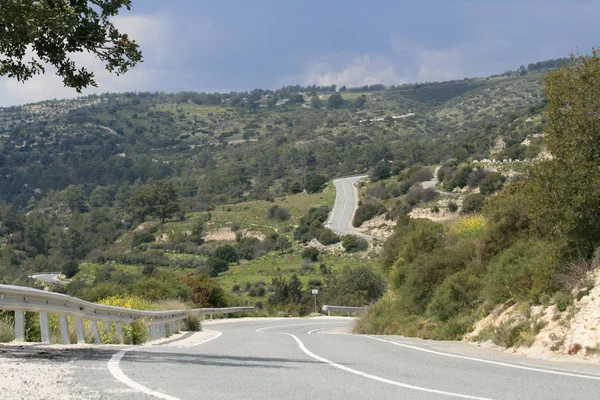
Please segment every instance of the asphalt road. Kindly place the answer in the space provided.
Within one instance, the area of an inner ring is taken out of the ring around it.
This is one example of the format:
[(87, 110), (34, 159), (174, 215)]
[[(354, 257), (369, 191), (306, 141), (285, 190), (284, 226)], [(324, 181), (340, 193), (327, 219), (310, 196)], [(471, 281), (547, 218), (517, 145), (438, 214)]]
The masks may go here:
[(71, 385), (78, 386), (79, 398), (142, 399), (156, 398), (171, 399), (345, 399), (439, 399), (452, 398), (485, 399), (596, 399), (600, 390), (600, 366), (595, 365), (551, 362), (530, 359), (458, 342), (432, 342), (392, 336), (372, 336), (323, 333), (323, 329), (349, 326), (353, 321), (349, 319), (318, 319), (240, 320), (204, 327), (218, 332), (216, 337), (193, 347), (137, 347), (125, 352), (113, 350), (70, 350), (54, 360), (76, 367)]
[(334, 206), (326, 226), (336, 233), (341, 234), (353, 234), (370, 240), (375, 239), (375, 237), (363, 234), (361, 229), (352, 227), (352, 221), (355, 210), (358, 206), (358, 192), (354, 184), (358, 181), (368, 176), (365, 175), (356, 176), (337, 179), (333, 181), (336, 189), (336, 196)]
[(51, 274), (42, 274), (32, 275), (31, 278), (41, 281), (45, 282), (58, 284), (63, 285), (65, 285), (69, 283), (58, 279), (59, 274), (53, 273), (49, 273)]

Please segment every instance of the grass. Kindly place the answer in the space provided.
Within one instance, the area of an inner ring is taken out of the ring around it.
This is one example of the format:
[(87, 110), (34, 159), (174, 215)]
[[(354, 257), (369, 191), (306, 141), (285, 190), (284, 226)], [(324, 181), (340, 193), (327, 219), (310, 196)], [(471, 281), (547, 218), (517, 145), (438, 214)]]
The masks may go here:
[[(311, 279), (318, 279), (322, 281), (327, 277), (321, 273), (320, 265), (324, 264), (330, 273), (335, 273), (346, 267), (362, 264), (374, 268), (378, 268), (377, 259), (360, 260), (360, 253), (338, 256), (330, 254), (321, 253), (317, 262), (313, 263), (311, 267), (302, 267), (302, 259), (298, 252), (283, 254), (274, 252), (240, 265), (234, 265), (226, 272), (220, 275), (217, 280), (228, 294), (232, 293), (233, 285), (239, 285), (243, 288), (246, 283), (256, 283), (262, 281), (268, 286), (273, 278), (280, 276), (289, 277), (296, 273), (305, 288)], [(261, 297), (252, 297), (243, 292), (238, 295), (233, 294), (235, 300), (241, 304), (251, 304), (257, 301), (265, 301), (268, 295)]]
[(6, 316), (0, 319), (0, 343), (11, 342), (14, 338), (14, 323), (12, 319)]

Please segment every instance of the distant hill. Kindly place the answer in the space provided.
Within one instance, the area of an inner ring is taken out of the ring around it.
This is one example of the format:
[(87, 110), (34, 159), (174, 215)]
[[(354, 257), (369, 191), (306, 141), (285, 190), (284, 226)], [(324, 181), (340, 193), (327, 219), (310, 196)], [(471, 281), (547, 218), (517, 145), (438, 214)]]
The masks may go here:
[(171, 179), (189, 204), (234, 202), (255, 199), (265, 199), (308, 188), (313, 181), (370, 170), (378, 163), (385, 162), (397, 170), (416, 164), (433, 164), (451, 157), (485, 157), (500, 137), (510, 146), (518, 144), (530, 135), (541, 132), (540, 112), (544, 105), (539, 82), (545, 69), (556, 67), (569, 60), (561, 59), (536, 63), (501, 75), (447, 82), (415, 84), (387, 87), (377, 85), (361, 88), (341, 88), (342, 102), (329, 100), (336, 87), (289, 87), (274, 91), (257, 90), (247, 93), (212, 94), (200, 93), (128, 93), (86, 97), (74, 100), (54, 101), (0, 109), (0, 202), (12, 202), (22, 210), (33, 198), (38, 200), (53, 190), (62, 190), (71, 185), (83, 185), (87, 195), (98, 185), (112, 185), (115, 193), (132, 184)]

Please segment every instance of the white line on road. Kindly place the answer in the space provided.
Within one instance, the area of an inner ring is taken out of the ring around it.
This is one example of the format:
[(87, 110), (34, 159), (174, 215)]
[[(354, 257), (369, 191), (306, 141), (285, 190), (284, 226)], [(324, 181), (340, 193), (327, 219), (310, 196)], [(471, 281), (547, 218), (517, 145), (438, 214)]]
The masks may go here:
[(328, 323), (313, 323), (295, 324), (291, 324), (272, 326), (263, 327), (255, 330), (255, 332), (261, 333), (268, 329), (272, 329), (288, 327), (306, 326), (325, 325), (329, 326), (334, 325), (338, 325), (343, 324), (347, 326), (348, 322), (330, 322)]
[(384, 383), (409, 389), (419, 391), (459, 398), (482, 400), (489, 400), (488, 398), (473, 396), (457, 393), (439, 390), (418, 386), (408, 384), (388, 379), (353, 369), (343, 365), (339, 364), (317, 355), (308, 350), (304, 344), (299, 338), (292, 334), (288, 333), (277, 332), (277, 334), (281, 334), (289, 336), (295, 339), (300, 349), (307, 355), (312, 358), (344, 371), (348, 372), (370, 379)]
[(543, 369), (512, 364), (482, 359), (473, 357), (457, 355), (431, 350), (415, 346), (404, 344), (367, 335), (366, 337), (375, 340), (388, 343), (399, 346), (415, 350), (438, 355), (448, 357), (462, 359), (484, 363), (506, 367), (538, 372), (558, 375), (572, 377), (595, 380), (600, 380), (600, 376), (595, 376), (564, 372), (546, 369)]
[[(130, 347), (114, 354), (108, 362), (108, 369), (114, 378), (118, 380), (127, 386), (139, 392), (162, 399), (169, 400), (180, 400), (179, 398), (153, 390), (134, 381), (124, 374), (119, 365), (120, 361), (126, 353), (126, 352), (131, 351), (136, 349), (136, 347)], [(221, 336), (223, 332), (215, 331), (217, 335), (201, 342), (187, 347), (193, 347), (204, 344)]]

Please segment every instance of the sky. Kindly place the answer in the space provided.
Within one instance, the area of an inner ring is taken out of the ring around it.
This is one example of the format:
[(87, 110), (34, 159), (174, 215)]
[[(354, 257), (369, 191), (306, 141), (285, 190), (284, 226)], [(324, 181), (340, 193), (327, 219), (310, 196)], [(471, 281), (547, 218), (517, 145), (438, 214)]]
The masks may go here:
[[(302, 84), (361, 86), (380, 83), (388, 85), (449, 80), (488, 75), (516, 69), (523, 64), (567, 56), (573, 51), (588, 54), (592, 47), (600, 46), (600, 0), (522, 0), (483, 0), (473, 1), (451, 0), (368, 0), (218, 0), (132, 0), (132, 11), (123, 10), (114, 20), (115, 25), (139, 43), (145, 60), (124, 76), (117, 77), (108, 73), (100, 62), (88, 54), (76, 54), (73, 59), (96, 72), (98, 87), (86, 90), (83, 94), (131, 91), (189, 91), (224, 92), (256, 89), (274, 89), (285, 85)], [(62, 80), (49, 70), (24, 84), (4, 77), (0, 78), (0, 107), (50, 99), (77, 97), (75, 90), (62, 87)]]

